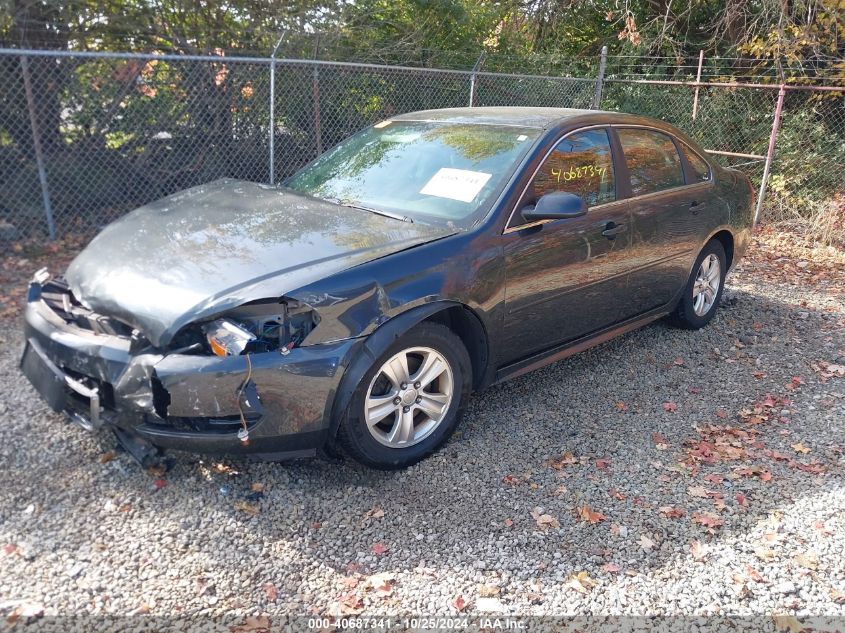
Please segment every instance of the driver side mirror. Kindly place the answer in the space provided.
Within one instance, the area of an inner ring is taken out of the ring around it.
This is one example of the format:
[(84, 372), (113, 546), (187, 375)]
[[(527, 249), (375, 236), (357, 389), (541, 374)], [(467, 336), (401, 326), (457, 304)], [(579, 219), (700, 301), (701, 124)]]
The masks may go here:
[(579, 217), (587, 214), (587, 206), (581, 197), (569, 192), (551, 192), (542, 196), (533, 207), (526, 207), (520, 212), (527, 222), (550, 219), (563, 219)]

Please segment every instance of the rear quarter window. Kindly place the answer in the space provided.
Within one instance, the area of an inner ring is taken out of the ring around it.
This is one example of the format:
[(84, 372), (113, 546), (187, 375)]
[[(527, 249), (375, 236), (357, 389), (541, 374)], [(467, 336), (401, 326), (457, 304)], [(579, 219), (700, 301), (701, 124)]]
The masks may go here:
[(709, 181), (711, 177), (710, 167), (703, 158), (685, 143), (679, 142), (690, 169), (688, 176), (689, 184)]

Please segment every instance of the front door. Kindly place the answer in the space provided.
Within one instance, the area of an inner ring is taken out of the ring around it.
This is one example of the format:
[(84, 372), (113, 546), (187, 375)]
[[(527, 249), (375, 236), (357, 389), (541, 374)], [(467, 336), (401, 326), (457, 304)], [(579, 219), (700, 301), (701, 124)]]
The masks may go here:
[[(507, 278), (505, 304), (503, 362), (512, 362), (549, 347), (572, 340), (612, 324), (619, 319), (619, 303), (624, 297), (631, 242), (630, 219), (626, 201), (616, 201), (616, 179), (608, 133), (604, 127), (571, 133), (560, 140), (539, 168), (503, 234)], [(533, 204), (543, 195), (555, 191), (564, 191), (580, 195), (589, 208), (587, 214), (577, 218), (526, 223), (520, 213), (521, 209)]]

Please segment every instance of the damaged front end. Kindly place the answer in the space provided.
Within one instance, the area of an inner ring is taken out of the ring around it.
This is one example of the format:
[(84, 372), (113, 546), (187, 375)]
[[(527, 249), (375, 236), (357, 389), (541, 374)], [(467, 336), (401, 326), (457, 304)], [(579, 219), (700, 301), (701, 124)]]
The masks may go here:
[(21, 362), (21, 369), (53, 410), (65, 412), (70, 418), (90, 430), (111, 427), (131, 453), (143, 461), (151, 446), (207, 453), (255, 453), (276, 457), (310, 455), (327, 440), (333, 395), (347, 361), (359, 341), (355, 339), (311, 345), (303, 344), (320, 319), (308, 306), (292, 300), (250, 302), (202, 322), (193, 323), (181, 329), (164, 348), (156, 348), (138, 330), (106, 315), (98, 314), (78, 302), (66, 284), (41, 270), (30, 284), (25, 317), (26, 344)]

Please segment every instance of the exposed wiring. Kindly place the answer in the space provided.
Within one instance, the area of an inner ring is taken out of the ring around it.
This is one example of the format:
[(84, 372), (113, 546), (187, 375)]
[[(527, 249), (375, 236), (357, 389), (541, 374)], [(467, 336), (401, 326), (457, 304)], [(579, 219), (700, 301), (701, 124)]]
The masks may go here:
[(249, 431), (241, 403), (241, 401), (247, 385), (251, 379), (252, 373), (251, 355), (246, 353), (247, 371), (247, 375), (239, 390), (237, 400), (242, 428), (238, 434), (239, 439), (246, 445), (249, 441)]

